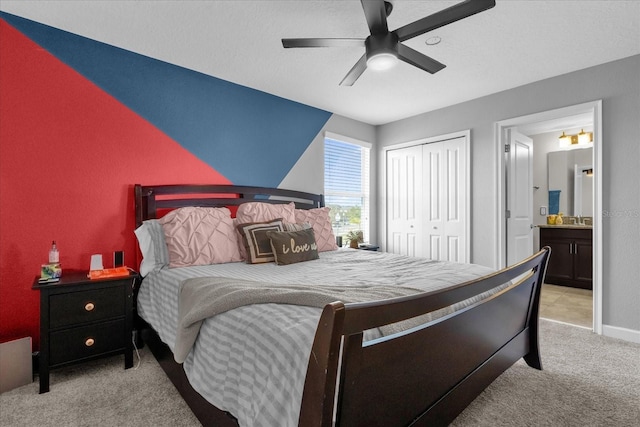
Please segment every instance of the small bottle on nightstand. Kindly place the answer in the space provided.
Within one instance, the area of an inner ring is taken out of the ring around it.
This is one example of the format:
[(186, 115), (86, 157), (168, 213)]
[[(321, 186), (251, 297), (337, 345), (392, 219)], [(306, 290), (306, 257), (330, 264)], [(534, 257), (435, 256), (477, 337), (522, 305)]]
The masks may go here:
[(59, 253), (55, 240), (52, 243), (52, 244), (51, 248), (49, 252), (49, 262), (50, 264), (59, 263)]

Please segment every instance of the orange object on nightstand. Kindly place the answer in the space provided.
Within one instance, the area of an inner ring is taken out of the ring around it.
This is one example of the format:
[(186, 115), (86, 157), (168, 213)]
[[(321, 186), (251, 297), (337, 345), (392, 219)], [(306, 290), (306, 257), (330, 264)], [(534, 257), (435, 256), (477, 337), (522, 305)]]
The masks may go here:
[(88, 273), (88, 278), (92, 279), (102, 279), (107, 278), (128, 276), (130, 273), (128, 267), (124, 266), (120, 267), (98, 270), (93, 270)]

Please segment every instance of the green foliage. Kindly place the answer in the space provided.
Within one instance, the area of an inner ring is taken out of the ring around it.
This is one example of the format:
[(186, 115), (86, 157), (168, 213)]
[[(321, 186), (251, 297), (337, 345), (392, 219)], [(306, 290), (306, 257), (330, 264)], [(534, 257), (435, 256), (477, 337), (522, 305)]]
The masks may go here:
[(361, 243), (364, 241), (363, 236), (363, 232), (360, 230), (350, 230), (346, 235), (346, 239), (349, 241), (355, 241), (359, 243)]
[(353, 206), (345, 208), (335, 205), (329, 205), (330, 209), (331, 209), (330, 214), (332, 222), (336, 222), (336, 214), (340, 218), (338, 222), (342, 225), (357, 225), (361, 224), (361, 207), (357, 206)]

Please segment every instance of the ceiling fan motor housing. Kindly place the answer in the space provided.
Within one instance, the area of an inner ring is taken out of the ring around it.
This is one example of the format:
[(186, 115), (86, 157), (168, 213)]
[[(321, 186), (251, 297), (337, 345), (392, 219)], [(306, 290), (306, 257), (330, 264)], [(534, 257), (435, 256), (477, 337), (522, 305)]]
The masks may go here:
[(368, 61), (372, 57), (381, 54), (390, 54), (396, 57), (398, 56), (398, 50), (397, 46), (399, 42), (398, 37), (395, 33), (391, 32), (387, 33), (371, 35), (365, 40), (366, 56)]

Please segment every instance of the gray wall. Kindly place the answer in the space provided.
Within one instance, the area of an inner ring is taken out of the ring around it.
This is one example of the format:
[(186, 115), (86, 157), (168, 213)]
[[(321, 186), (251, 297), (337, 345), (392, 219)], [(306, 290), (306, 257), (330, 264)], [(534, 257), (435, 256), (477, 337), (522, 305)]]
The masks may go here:
[[(471, 128), (472, 190), (472, 243), (471, 256), (472, 262), (490, 266), (496, 265), (496, 225), (497, 193), (495, 179), (497, 163), (494, 136), (495, 122), (512, 118), (602, 99), (603, 157), (603, 212), (599, 213), (603, 218), (603, 324), (640, 332), (640, 172), (640, 54), (624, 59), (548, 79), (378, 127), (378, 149), (405, 142)], [(379, 195), (385, 187), (378, 181)]]

